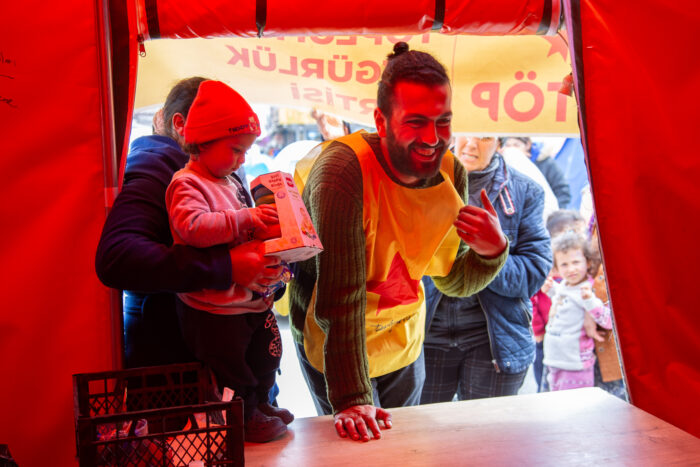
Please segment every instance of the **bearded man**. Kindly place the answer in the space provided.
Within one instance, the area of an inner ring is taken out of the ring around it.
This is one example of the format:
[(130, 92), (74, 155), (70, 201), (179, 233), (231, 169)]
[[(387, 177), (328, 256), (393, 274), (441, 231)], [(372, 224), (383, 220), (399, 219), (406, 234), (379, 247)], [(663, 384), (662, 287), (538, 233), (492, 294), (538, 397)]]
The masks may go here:
[(440, 290), (452, 296), (470, 296), (484, 288), (500, 270), (508, 254), (508, 241), (501, 230), (498, 218), (484, 192), (484, 209), (464, 205), (468, 199), (466, 171), (447, 149), (451, 138), (451, 87), (444, 67), (428, 53), (409, 50), (405, 42), (396, 43), (379, 83), (375, 121), (377, 133), (358, 132), (324, 143), (297, 165), (296, 178), (304, 201), (326, 251), (300, 264), (290, 287), (290, 309), (292, 329), (302, 369), (319, 414), (333, 414), (338, 436), (364, 441), (381, 436), (379, 422), (390, 429), (392, 416), (385, 408), (418, 405), (425, 376), (423, 349), (425, 314), (424, 294), (420, 279), (425, 275), (431, 276)]

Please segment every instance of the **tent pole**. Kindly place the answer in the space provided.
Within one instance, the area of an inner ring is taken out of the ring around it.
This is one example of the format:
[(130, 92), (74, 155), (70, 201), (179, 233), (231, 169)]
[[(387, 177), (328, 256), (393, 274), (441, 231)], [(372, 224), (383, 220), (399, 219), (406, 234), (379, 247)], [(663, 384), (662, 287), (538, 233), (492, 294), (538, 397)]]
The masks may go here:
[[(118, 166), (115, 139), (115, 124), (112, 79), (112, 50), (110, 25), (109, 0), (96, 0), (95, 9), (96, 14), (98, 53), (98, 71), (100, 91), (100, 104), (102, 120), (102, 145), (105, 205), (107, 215), (117, 195), (119, 186), (118, 173)], [(112, 359), (112, 365), (114, 369), (123, 369), (123, 339), (122, 334), (123, 324), (121, 292), (110, 288), (110, 311)]]

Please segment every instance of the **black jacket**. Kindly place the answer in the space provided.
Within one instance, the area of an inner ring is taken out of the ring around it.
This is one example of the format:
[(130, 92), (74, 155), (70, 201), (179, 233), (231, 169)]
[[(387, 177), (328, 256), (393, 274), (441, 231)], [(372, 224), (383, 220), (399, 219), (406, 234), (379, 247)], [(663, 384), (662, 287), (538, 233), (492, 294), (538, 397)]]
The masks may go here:
[(534, 161), (536, 165), (545, 177), (558, 201), (559, 209), (567, 209), (571, 200), (570, 187), (563, 173), (556, 162), (552, 158), (548, 157), (543, 159)]

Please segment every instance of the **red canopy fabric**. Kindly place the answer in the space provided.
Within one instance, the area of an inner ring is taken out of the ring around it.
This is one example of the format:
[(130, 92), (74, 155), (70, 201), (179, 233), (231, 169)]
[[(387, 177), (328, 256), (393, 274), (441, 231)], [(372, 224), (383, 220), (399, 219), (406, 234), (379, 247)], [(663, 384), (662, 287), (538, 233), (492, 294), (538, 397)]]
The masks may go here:
[[(99, 283), (94, 271), (94, 253), (105, 216), (103, 156), (105, 151), (104, 95), (104, 44), (99, 44), (94, 1), (70, 0), (53, 9), (43, 1), (31, 1), (4, 3), (0, 31), (0, 140), (2, 144), (0, 193), (2, 225), (0, 248), (2, 306), (0, 312), (0, 444), (6, 444), (20, 466), (62, 466), (74, 464), (73, 399), (71, 374), (109, 369), (113, 364), (108, 290)], [(28, 29), (42, 33), (27, 33)]]
[(695, 234), (695, 222), (700, 210), (700, 170), (693, 139), (698, 130), (697, 93), (700, 88), (700, 74), (694, 60), (697, 28), (700, 23), (700, 4), (688, 1), (669, 5), (664, 2), (646, 2), (644, 8), (632, 8), (619, 2), (600, 0), (571, 1), (567, 16), (573, 51), (585, 146), (611, 301), (630, 393), (634, 404), (700, 437), (700, 318), (695, 270), (700, 260)]
[(496, 2), (489, 0), (417, 0), (409, 2), (379, 2), (371, 0), (358, 0), (339, 2), (321, 2), (310, 0), (289, 1), (285, 0), (250, 0), (233, 2), (224, 0), (194, 2), (189, 0), (162, 0), (157, 2), (146, 0), (136, 0), (139, 32), (143, 38), (178, 38), (236, 36), (251, 37), (261, 35), (268, 36), (367, 34), (420, 34), (434, 30), (450, 34), (504, 35), (509, 34), (555, 34), (560, 24), (561, 0), (503, 0)]
[[(226, 34), (257, 35), (255, 2), (189, 2), (147, 1), (150, 9), (157, 4), (157, 15), (148, 16), (143, 2), (118, 11), (112, 1), (111, 22), (102, 21), (107, 10), (103, 1), (70, 0), (55, 8), (34, 0), (4, 4), (0, 43), (0, 136), (4, 148), (0, 160), (3, 233), (0, 249), (3, 306), (0, 315), (0, 443), (7, 443), (19, 465), (75, 466), (71, 374), (109, 369), (118, 363), (119, 346), (111, 340), (119, 331), (110, 314), (109, 290), (100, 284), (93, 271), (94, 252), (105, 217), (105, 204), (113, 195), (115, 162), (126, 136), (136, 70), (134, 58), (138, 33), (153, 37), (187, 37)], [(589, 165), (613, 307), (625, 368), (634, 404), (700, 437), (700, 363), (700, 321), (697, 306), (695, 266), (700, 258), (694, 240), (694, 221), (700, 211), (700, 169), (692, 143), (699, 124), (695, 106), (700, 77), (694, 58), (700, 7), (695, 1), (668, 2), (651, 0), (636, 8), (605, 0), (567, 0), (566, 6), (576, 63), (577, 88)], [(495, 9), (487, 2), (446, 1), (442, 19), (432, 2), (397, 2), (393, 9), (384, 2), (295, 2), (278, 0), (267, 3), (264, 34), (418, 33), (438, 26), (444, 33), (530, 33), (549, 29), (559, 18), (552, 3), (551, 22), (544, 21), (547, 2), (498, 2), (501, 17), (489, 19), (482, 14)], [(220, 18), (237, 18), (238, 24), (223, 24)], [(117, 98), (113, 111), (109, 96)]]

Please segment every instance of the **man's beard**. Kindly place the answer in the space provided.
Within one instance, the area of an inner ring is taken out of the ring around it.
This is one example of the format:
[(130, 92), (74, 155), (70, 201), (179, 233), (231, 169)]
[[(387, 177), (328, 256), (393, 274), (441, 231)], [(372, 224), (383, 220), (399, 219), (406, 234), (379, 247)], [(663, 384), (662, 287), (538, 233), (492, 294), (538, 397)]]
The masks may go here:
[(390, 165), (399, 173), (412, 177), (416, 177), (422, 180), (426, 180), (431, 178), (438, 174), (440, 167), (442, 158), (447, 150), (446, 144), (440, 141), (437, 146), (437, 157), (431, 161), (426, 161), (415, 159), (412, 155), (412, 147), (416, 147), (436, 148), (424, 145), (417, 145), (413, 143), (406, 148), (397, 143), (394, 133), (391, 128), (387, 128), (387, 134), (386, 138), (387, 148)]

